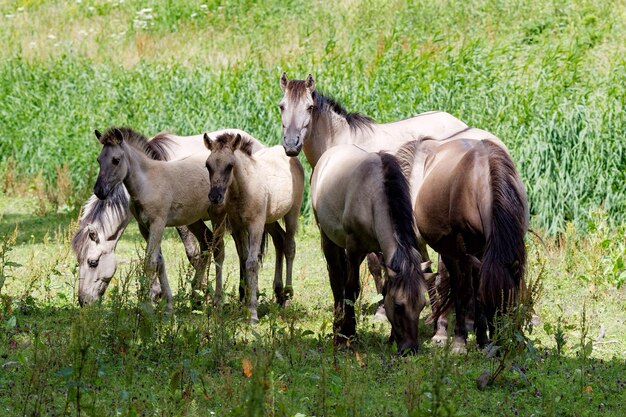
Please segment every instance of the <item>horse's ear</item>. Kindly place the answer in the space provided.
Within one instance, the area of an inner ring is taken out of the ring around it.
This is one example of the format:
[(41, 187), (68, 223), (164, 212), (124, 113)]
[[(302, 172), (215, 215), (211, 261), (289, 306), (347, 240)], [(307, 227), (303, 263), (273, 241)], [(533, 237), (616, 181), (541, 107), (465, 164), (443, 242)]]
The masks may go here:
[(288, 80), (286, 72), (284, 72), (281, 74), (280, 81), (280, 85), (282, 90), (285, 91), (289, 80)]
[(121, 130), (117, 128), (114, 128), (114, 132), (115, 144), (118, 145), (122, 143), (124, 139), (124, 136)]
[(96, 129), (94, 132), (97, 139), (101, 142), (101, 139), (102, 135), (100, 131)]
[(232, 143), (232, 148), (233, 150), (240, 149), (242, 141), (242, 137), (241, 134), (237, 133), (233, 142)]
[(99, 243), (99, 237), (98, 233), (96, 229), (92, 224), (88, 224), (87, 226), (88, 234), (89, 237), (93, 242), (98, 243)]
[(309, 74), (306, 80), (305, 86), (310, 93), (313, 93), (315, 90), (315, 82), (313, 76), (310, 74)]
[(205, 132), (203, 138), (205, 147), (210, 151), (212, 150), (213, 142), (210, 138), (208, 134), (208, 133)]

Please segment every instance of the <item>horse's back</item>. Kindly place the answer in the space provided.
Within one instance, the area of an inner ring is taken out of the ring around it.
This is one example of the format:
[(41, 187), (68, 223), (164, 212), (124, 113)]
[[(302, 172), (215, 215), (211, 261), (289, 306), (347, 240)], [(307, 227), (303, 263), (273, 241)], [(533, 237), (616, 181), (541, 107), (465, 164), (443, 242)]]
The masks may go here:
[(254, 181), (263, 181), (266, 192), (266, 206), (267, 223), (277, 221), (294, 208), (299, 209), (301, 205), (304, 187), (304, 170), (297, 158), (291, 158), (286, 155), (282, 146), (274, 146), (274, 147), (262, 149), (253, 154), (256, 163), (254, 173), (257, 177)]
[(380, 146), (378, 150), (387, 150), (394, 151), (406, 142), (424, 137), (430, 137), (437, 140), (442, 140), (458, 134), (468, 129), (468, 125), (449, 113), (442, 111), (432, 111), (423, 113), (410, 118), (388, 123), (382, 124), (376, 126), (378, 141)]

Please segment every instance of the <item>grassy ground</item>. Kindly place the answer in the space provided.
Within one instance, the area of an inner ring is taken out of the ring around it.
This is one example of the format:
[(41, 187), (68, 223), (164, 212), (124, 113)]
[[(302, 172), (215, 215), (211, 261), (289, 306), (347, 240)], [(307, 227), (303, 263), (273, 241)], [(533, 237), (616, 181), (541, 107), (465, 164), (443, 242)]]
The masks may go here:
[(364, 290), (359, 305), (359, 340), (346, 350), (334, 350), (331, 341), (332, 300), (316, 229), (304, 223), (298, 235), (298, 254), (295, 265), (295, 301), (286, 311), (273, 306), (271, 288), (273, 257), (270, 251), (261, 274), (261, 323), (251, 327), (235, 298), (238, 273), (235, 265), (232, 241), (227, 248), (226, 284), (230, 298), (222, 310), (191, 311), (185, 292), (189, 290), (190, 273), (183, 250), (174, 233), (166, 234), (164, 249), (170, 279), (176, 292), (176, 313), (170, 317), (157, 308), (135, 302), (137, 267), (143, 244), (134, 223), (126, 232), (117, 251), (123, 261), (102, 305), (79, 309), (75, 301), (76, 269), (69, 241), (72, 218), (65, 215), (34, 216), (36, 199), (1, 197), (0, 204), (3, 213), (0, 235), (11, 237), (18, 222), (15, 244), (5, 237), (3, 274), (7, 277), (0, 307), (0, 323), (5, 329), (0, 334), (0, 410), (8, 415), (298, 415), (369, 416), (392, 415), (594, 415), (621, 416), (625, 397), (626, 293), (613, 284), (611, 256), (623, 255), (620, 248), (605, 241), (624, 242), (624, 229), (609, 229), (598, 215), (595, 233), (582, 237), (571, 231), (559, 240), (548, 241), (548, 251), (529, 238), (530, 261), (529, 276), (536, 277), (544, 265), (542, 297), (536, 308), (538, 319), (529, 337), (534, 350), (518, 351), (494, 385), (481, 392), (475, 381), (485, 371), (494, 371), (498, 362), (477, 351), (471, 338), (468, 356), (449, 356), (446, 350), (430, 343), (431, 328), (420, 324), (421, 350), (417, 357), (399, 358), (387, 341), (390, 325), (372, 321), (373, 282), (364, 269), (362, 275)]

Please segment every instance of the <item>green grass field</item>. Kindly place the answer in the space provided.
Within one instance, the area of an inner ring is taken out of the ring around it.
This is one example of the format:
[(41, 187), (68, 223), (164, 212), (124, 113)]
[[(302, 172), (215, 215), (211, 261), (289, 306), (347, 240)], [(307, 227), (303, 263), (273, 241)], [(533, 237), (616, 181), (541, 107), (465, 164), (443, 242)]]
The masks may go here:
[[(247, 1), (54, 1), (0, 1), (0, 255), (0, 416), (78, 415), (95, 416), (121, 415), (424, 416), (431, 415), (622, 416), (626, 399), (626, 121), (626, 1), (614, 1), (355, 1)], [(390, 325), (371, 321), (375, 293), (372, 280), (362, 269), (363, 293), (359, 303), (359, 339), (346, 350), (332, 348), (332, 298), (319, 241), (306, 198), (294, 272), (295, 300), (286, 311), (272, 305), (271, 283), (273, 256), (270, 250), (261, 273), (261, 323), (251, 327), (235, 298), (238, 274), (232, 241), (227, 248), (226, 284), (230, 295), (222, 310), (191, 311), (187, 297), (191, 272), (174, 231), (166, 234), (164, 249), (170, 280), (177, 293), (174, 316), (136, 301), (138, 266), (144, 245), (133, 223), (117, 248), (121, 264), (103, 304), (80, 310), (76, 302), (77, 268), (69, 243), (80, 207), (92, 191), (100, 148), (92, 130), (127, 124), (150, 136), (164, 129), (184, 135), (227, 127), (243, 128), (269, 145), (280, 142), (279, 75), (284, 70), (294, 79), (313, 73), (318, 89), (340, 101), (349, 111), (360, 111), (384, 123), (433, 109), (446, 110), (472, 125), (491, 131), (507, 144), (528, 190), (532, 228), (546, 239), (547, 249), (529, 235), (529, 276), (544, 283), (533, 327), (524, 329), (529, 348), (515, 351), (494, 384), (480, 391), (475, 382), (483, 372), (496, 370), (498, 358), (486, 358), (471, 341), (468, 356), (452, 356), (430, 342), (431, 329), (421, 323), (422, 350), (416, 357), (399, 358), (387, 341)]]

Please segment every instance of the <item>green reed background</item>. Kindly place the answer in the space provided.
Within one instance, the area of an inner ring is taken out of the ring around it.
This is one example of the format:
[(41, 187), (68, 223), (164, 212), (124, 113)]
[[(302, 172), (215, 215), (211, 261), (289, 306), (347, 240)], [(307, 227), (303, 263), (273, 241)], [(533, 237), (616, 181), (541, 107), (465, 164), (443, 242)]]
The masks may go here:
[(95, 158), (100, 149), (91, 132), (112, 125), (129, 125), (149, 135), (165, 129), (183, 135), (226, 127), (241, 127), (271, 145), (280, 141), (278, 76), (285, 69), (293, 79), (313, 73), (319, 90), (338, 99), (349, 111), (360, 111), (384, 123), (430, 110), (446, 110), (472, 125), (494, 132), (508, 145), (527, 186), (535, 225), (551, 233), (562, 232), (568, 220), (584, 228), (592, 210), (603, 207), (612, 223), (626, 220), (626, 118), (623, 113), (626, 94), (625, 1), (472, 1), (468, 2), (342, 1), (331, 8), (323, 1), (157, 1), (100, 1), (64, 2), (10, 1), (0, 5), (0, 39), (5, 47), (0, 53), (0, 157), (21, 178), (34, 178), (39, 171), (53, 190), (59, 166), (68, 165), (73, 189), (87, 196), (97, 170)]

